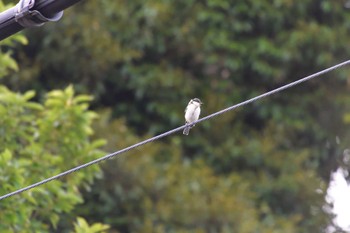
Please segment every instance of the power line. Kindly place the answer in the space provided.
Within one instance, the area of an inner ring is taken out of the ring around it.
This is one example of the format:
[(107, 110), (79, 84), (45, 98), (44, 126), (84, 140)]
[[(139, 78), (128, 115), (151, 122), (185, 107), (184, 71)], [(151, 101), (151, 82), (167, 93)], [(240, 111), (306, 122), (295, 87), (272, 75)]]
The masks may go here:
[[(59, 174), (43, 180), (23, 188), (17, 190), (7, 194), (0, 197), (0, 200), (2, 200), (17, 194), (24, 192), (33, 188), (62, 177), (77, 171), (94, 164), (98, 163), (134, 149), (141, 146), (172, 134), (183, 129), (187, 126), (185, 125), (178, 127), (161, 134), (145, 140), (120, 150), (104, 156), (100, 158), (81, 165), (68, 170)], [(192, 124), (193, 125), (225, 113), (232, 110), (242, 106), (253, 102), (263, 98), (277, 93), (281, 91), (289, 88), (309, 80), (320, 76), (324, 74), (332, 71), (343, 66), (350, 64), (350, 60), (349, 60), (333, 66), (316, 73), (285, 85), (265, 93), (234, 105), (220, 111), (211, 114), (207, 116), (200, 119)]]
[(295, 81), (275, 89), (260, 95), (247, 100), (227, 108), (209, 115), (200, 119), (196, 122), (194, 123), (198, 123), (202, 121), (207, 120), (211, 118), (242, 106), (258, 100), (263, 98), (277, 93), (281, 91), (289, 88), (317, 77), (330, 72), (343, 66), (350, 64), (350, 60), (348, 60), (343, 62), (323, 70), (308, 76)]

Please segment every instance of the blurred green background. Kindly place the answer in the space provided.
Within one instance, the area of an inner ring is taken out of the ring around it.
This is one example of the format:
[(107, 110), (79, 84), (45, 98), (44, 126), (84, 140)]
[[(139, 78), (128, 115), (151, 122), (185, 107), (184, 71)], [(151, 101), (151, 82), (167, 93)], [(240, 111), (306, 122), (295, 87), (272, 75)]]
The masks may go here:
[[(262, 1), (244, 0), (132, 0), (91, 0), (82, 2), (65, 11), (63, 18), (58, 22), (25, 31), (1, 42), (0, 95), (0, 194), (5, 194), (106, 154), (179, 126), (184, 123), (184, 110), (190, 98), (198, 97), (204, 102), (202, 117), (348, 59), (350, 50), (350, 10), (346, 1), (316, 0), (295, 1), (287, 0)], [(350, 171), (350, 165), (343, 161), (343, 151), (349, 147), (350, 99), (350, 81), (349, 68), (342, 68), (314, 80), (197, 125), (187, 137), (178, 133), (89, 168), (0, 202), (1, 232), (184, 232), (289, 233), (325, 232), (326, 228), (333, 225), (331, 207), (325, 200), (331, 172), (341, 167)], [(9, 6), (1, 2), (1, 11)]]

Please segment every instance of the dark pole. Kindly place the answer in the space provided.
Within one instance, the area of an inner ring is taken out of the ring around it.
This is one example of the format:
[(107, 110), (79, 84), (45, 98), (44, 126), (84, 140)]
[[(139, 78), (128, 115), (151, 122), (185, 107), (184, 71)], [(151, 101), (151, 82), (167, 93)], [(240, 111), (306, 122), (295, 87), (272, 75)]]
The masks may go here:
[(15, 7), (13, 7), (1, 13), (0, 14), (0, 40), (2, 40), (13, 34), (14, 34), (23, 29), (24, 27), (14, 21), (14, 15)]
[(62, 16), (63, 10), (75, 4), (82, 0), (20, 0), (17, 5), (5, 11), (0, 13), (0, 41), (24, 29), (24, 28), (40, 26), (49, 21), (55, 21), (59, 20)]

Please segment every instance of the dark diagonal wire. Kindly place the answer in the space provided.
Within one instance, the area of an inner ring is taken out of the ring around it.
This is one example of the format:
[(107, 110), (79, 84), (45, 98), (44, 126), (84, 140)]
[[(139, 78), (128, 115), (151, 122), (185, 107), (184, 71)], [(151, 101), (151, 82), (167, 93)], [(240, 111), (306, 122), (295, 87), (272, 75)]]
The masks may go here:
[[(184, 125), (173, 129), (161, 134), (145, 140), (115, 152), (104, 156), (100, 158), (78, 166), (61, 173), (28, 186), (4, 195), (0, 197), (0, 200), (2, 200), (12, 196), (26, 191), (49, 182), (67, 175), (87, 167), (94, 164), (98, 163), (124, 153), (141, 146), (172, 134), (176, 132), (184, 129), (187, 125)], [(263, 98), (277, 93), (294, 86), (309, 80), (315, 78), (332, 71), (336, 69), (344, 66), (350, 64), (350, 60), (349, 60), (333, 66), (316, 73), (280, 87), (260, 95), (239, 103), (217, 112), (211, 114), (207, 116), (200, 119), (192, 124), (193, 125), (212, 118), (227, 112), (256, 101)]]

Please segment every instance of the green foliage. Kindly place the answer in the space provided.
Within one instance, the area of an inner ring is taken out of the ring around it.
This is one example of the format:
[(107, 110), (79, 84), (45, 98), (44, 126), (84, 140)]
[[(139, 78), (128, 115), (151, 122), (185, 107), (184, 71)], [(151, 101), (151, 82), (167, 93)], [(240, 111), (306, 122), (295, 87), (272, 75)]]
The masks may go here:
[(108, 231), (106, 231), (109, 227), (108, 225), (97, 223), (90, 226), (89, 225), (84, 218), (78, 217), (76, 222), (74, 225), (74, 233), (104, 233)]
[[(49, 92), (43, 105), (30, 101), (35, 95), (32, 90), (22, 94), (12, 92), (4, 86), (0, 86), (0, 112), (1, 116), (0, 123), (1, 127), (0, 134), (0, 180), (1, 184), (0, 194), (3, 195), (42, 180), (63, 171), (103, 155), (98, 149), (104, 142), (100, 140), (91, 141), (88, 137), (92, 134), (91, 123), (95, 116), (93, 112), (87, 110), (87, 96), (74, 96), (74, 89), (70, 86), (63, 91), (55, 91)], [(99, 166), (91, 166), (83, 171), (56, 181), (51, 182), (23, 193), (1, 201), (1, 210), (0, 215), (1, 223), (0, 232), (49, 232), (49, 228), (56, 228), (60, 214), (70, 212), (75, 205), (82, 202), (82, 197), (77, 187), (84, 185), (88, 186), (100, 173)]]
[[(202, 159), (190, 160), (181, 158), (182, 151), (179, 147), (180, 138), (176, 138), (169, 143), (155, 143), (146, 146), (140, 151), (131, 151), (128, 156), (109, 161), (104, 167), (105, 177), (85, 195), (87, 202), (95, 202), (99, 207), (92, 213), (88, 205), (80, 205), (77, 209), (78, 213), (118, 227), (121, 231), (140, 232), (260, 232), (296, 232), (295, 226), (301, 221), (301, 216), (297, 214), (274, 216), (269, 206), (265, 203), (260, 203), (257, 208), (258, 197), (254, 192), (254, 184), (237, 172), (223, 177), (215, 173)], [(111, 134), (104, 135), (110, 140), (106, 148), (112, 148), (114, 144), (121, 148), (143, 139), (130, 136), (123, 120), (108, 121), (110, 113), (104, 112), (98, 123), (98, 129), (105, 133), (108, 127), (112, 129)], [(262, 221), (260, 216), (264, 216)]]
[[(198, 96), (214, 103), (213, 108), (205, 109), (209, 112), (247, 98), (281, 84), (305, 75), (346, 58), (349, 51), (347, 44), (349, 33), (346, 16), (341, 2), (328, 2), (324, 4), (308, 0), (301, 3), (293, 3), (289, 1), (279, 1), (273, 4), (268, 1), (257, 3), (253, 1), (206, 1), (202, 2), (188, 1), (119, 1), (92, 2), (81, 4), (78, 14), (72, 7), (60, 24), (53, 24), (38, 33), (31, 35), (30, 31), (31, 44), (23, 50), (27, 54), (39, 54), (21, 62), (24, 70), (19, 77), (13, 77), (13, 86), (20, 89), (24, 86), (33, 86), (40, 94), (51, 87), (63, 87), (72, 81), (81, 90), (91, 93), (96, 97), (96, 106), (100, 107), (105, 106), (112, 107), (115, 115), (128, 115), (128, 122), (139, 132), (159, 132), (167, 129), (164, 125), (174, 126), (183, 121), (181, 116), (172, 112), (181, 112), (183, 107), (178, 104), (188, 101), (189, 97)], [(254, 114), (265, 119), (275, 117), (270, 109), (281, 108), (279, 103), (289, 101), (282, 97), (280, 101), (274, 101), (266, 108), (262, 107)], [(298, 89), (288, 95), (288, 99), (294, 99), (307, 91)], [(300, 108), (301, 113), (310, 107), (306, 101)], [(49, 79), (45, 78), (46, 73), (54, 74), (56, 78)], [(279, 114), (279, 118), (295, 118), (287, 114)], [(158, 120), (163, 124), (154, 124), (154, 118)], [(321, 87), (315, 83), (315, 89)], [(334, 84), (334, 89), (338, 88), (338, 84)], [(16, 78), (22, 79), (20, 84)], [(117, 106), (114, 99), (118, 100)]]
[[(65, 17), (58, 23), (47, 25), (39, 30), (28, 30), (29, 45), (16, 50), (15, 56), (19, 58), (21, 70), (2, 82), (17, 90), (35, 89), (41, 99), (49, 90), (73, 84), (79, 92), (94, 94), (93, 108), (98, 109), (102, 115), (95, 127), (98, 136), (107, 139), (106, 151), (114, 151), (183, 123), (183, 111), (190, 98), (199, 97), (205, 102), (202, 114), (206, 115), (332, 65), (349, 57), (349, 15), (341, 1), (297, 1), (231, 1), (215, 0), (143, 1), (108, 0), (104, 1), (85, 1), (65, 12)], [(69, 224), (78, 215), (91, 220), (111, 224), (112, 229), (124, 232), (178, 232), (201, 232), (210, 226), (214, 232), (321, 232), (331, 224), (332, 215), (322, 209), (327, 205), (324, 199), (330, 172), (337, 168), (350, 137), (348, 127), (349, 83), (348, 68), (328, 74), (326, 79), (317, 79), (196, 126), (189, 137), (174, 135), (159, 143), (153, 143), (104, 165), (104, 178), (98, 181), (89, 192), (83, 194), (87, 201), (67, 216)], [(92, 131), (82, 126), (85, 120), (78, 117), (69, 124), (69, 115), (77, 116), (86, 110), (84, 105), (65, 114), (60, 111), (74, 102), (69, 88), (59, 94), (50, 94), (51, 101), (45, 103), (44, 108), (60, 107), (51, 110), (55, 113), (44, 120), (39, 117), (47, 138), (41, 140), (62, 153), (69, 153), (70, 149), (62, 145), (69, 139), (77, 145), (86, 144), (78, 138)], [(107, 108), (108, 115), (100, 110)], [(334, 138), (342, 139), (339, 144)]]

